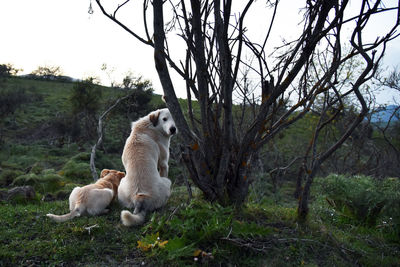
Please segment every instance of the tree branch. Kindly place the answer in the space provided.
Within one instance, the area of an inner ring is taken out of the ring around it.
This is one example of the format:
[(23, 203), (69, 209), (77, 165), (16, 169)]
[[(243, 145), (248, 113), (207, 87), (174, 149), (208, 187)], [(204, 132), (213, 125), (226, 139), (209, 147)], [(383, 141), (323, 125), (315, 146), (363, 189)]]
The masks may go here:
[(120, 102), (130, 97), (133, 94), (129, 94), (125, 96), (120, 98), (111, 106), (99, 117), (97, 131), (98, 135), (98, 139), (96, 143), (93, 146), (91, 151), (90, 162), (90, 167), (92, 175), (94, 181), (98, 180), (98, 175), (96, 170), (95, 163), (96, 151), (97, 147), (101, 146), (101, 145), (103, 141), (103, 128), (104, 128), (103, 124), (103, 120), (107, 114), (113, 110)]

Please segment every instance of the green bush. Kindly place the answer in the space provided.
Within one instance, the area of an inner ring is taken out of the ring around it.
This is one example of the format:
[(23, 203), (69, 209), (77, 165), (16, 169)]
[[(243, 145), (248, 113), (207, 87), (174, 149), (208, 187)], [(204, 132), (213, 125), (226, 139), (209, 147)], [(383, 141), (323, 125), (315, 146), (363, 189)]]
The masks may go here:
[(72, 157), (71, 158), (72, 161), (81, 162), (89, 162), (90, 158), (90, 154), (86, 152), (82, 152), (77, 154)]
[(89, 182), (92, 178), (89, 163), (81, 163), (71, 160), (67, 162), (59, 173), (61, 175), (72, 181), (80, 183), (85, 183)]
[(14, 179), (21, 175), (23, 175), (23, 172), (19, 170), (15, 170), (7, 169), (2, 172), (0, 176), (0, 186), (7, 186), (13, 183)]
[[(106, 154), (101, 151), (97, 151), (95, 161), (96, 168), (101, 171), (103, 169), (112, 169), (119, 170), (123, 171), (124, 167), (123, 167), (120, 154), (117, 155), (113, 154)], [(86, 161), (89, 162), (89, 161), (90, 160)]]
[(0, 92), (0, 112), (1, 116), (0, 118), (5, 117), (9, 115), (14, 113), (19, 107), (20, 106), (27, 102), (29, 102), (29, 97), (26, 92), (26, 88), (8, 88), (10, 89), (2, 90)]
[(67, 200), (69, 197), (73, 189), (78, 186), (80, 187), (82, 186), (81, 184), (71, 183), (66, 183), (62, 188), (56, 191), (49, 193), (49, 192), (45, 195), (44, 199), (48, 201), (55, 200)]
[(40, 163), (36, 162), (36, 163), (32, 165), (30, 172), (35, 174), (39, 174), (43, 171), (44, 167)]
[(15, 186), (32, 185), (34, 185), (38, 180), (39, 179), (37, 175), (33, 173), (28, 173), (30, 174), (26, 174), (18, 176), (13, 182), (12, 185)]
[(332, 174), (325, 178), (316, 179), (315, 186), (316, 191), (321, 193), (331, 207), (343, 217), (360, 223), (369, 226), (374, 226), (378, 224), (378, 219), (384, 217), (392, 218), (391, 221), (398, 221), (394, 224), (399, 224), (400, 204), (400, 183), (398, 178), (392, 178), (381, 181), (368, 176), (354, 176), (350, 177), (342, 175), (336, 175)]
[(84, 153), (79, 153), (70, 158), (65, 164), (58, 174), (65, 177), (66, 178), (71, 181), (79, 183), (85, 184), (92, 181), (92, 177), (90, 167), (89, 160), (90, 162), (90, 154), (88, 153), (82, 152)]
[(54, 192), (61, 189), (64, 185), (64, 182), (62, 181), (62, 177), (56, 174), (51, 172), (48, 172), (44, 174), (39, 174), (31, 173), (23, 175), (18, 176), (11, 185), (16, 186), (30, 185), (34, 187), (35, 191), (39, 192), (40, 193)]
[(387, 178), (382, 182), (381, 187), (382, 193), (385, 197), (386, 203), (382, 211), (383, 216), (386, 216), (382, 222), (382, 226), (389, 227), (394, 229), (398, 237), (400, 236), (400, 178)]
[(99, 86), (96, 86), (93, 82), (93, 80), (89, 78), (88, 80), (76, 82), (72, 90), (70, 98), (70, 102), (74, 113), (78, 113), (83, 111), (91, 114), (95, 113), (98, 109), (100, 105), (100, 100), (102, 96), (102, 92)]

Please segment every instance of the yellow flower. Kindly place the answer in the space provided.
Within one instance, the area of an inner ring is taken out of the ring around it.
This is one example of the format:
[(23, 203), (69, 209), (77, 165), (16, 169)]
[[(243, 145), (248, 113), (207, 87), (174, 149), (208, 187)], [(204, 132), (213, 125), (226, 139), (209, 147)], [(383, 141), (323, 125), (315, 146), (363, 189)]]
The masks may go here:
[(152, 245), (150, 244), (145, 243), (141, 241), (137, 241), (138, 245), (137, 248), (141, 249), (141, 250), (146, 252), (147, 251), (151, 248)]

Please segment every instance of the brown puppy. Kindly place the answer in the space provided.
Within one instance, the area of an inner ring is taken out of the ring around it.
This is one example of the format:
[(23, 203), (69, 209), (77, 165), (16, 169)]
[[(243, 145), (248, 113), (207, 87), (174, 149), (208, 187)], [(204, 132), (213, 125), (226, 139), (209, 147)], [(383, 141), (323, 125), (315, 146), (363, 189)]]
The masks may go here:
[(100, 178), (96, 183), (87, 185), (83, 187), (75, 187), (70, 195), (69, 200), (70, 213), (63, 215), (46, 214), (47, 216), (57, 222), (63, 222), (85, 214), (92, 215), (97, 215), (109, 212), (106, 208), (117, 195), (119, 185), (121, 180), (125, 175), (125, 173), (114, 170), (103, 169), (101, 173)]

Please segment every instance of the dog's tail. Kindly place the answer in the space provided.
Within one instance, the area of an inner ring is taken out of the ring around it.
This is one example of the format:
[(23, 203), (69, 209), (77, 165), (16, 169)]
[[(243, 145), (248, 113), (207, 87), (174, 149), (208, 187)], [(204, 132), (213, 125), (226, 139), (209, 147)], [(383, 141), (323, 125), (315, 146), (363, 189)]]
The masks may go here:
[(147, 208), (146, 209), (146, 204), (145, 199), (151, 197), (147, 194), (143, 193), (137, 193), (133, 198), (134, 207), (135, 207), (133, 215), (130, 211), (125, 210), (121, 212), (121, 220), (124, 226), (135, 226), (143, 224), (145, 220)]
[(129, 227), (131, 226), (135, 226), (143, 224), (145, 220), (146, 212), (145, 210), (142, 211), (136, 214), (132, 214), (132, 213), (126, 210), (123, 210), (121, 213), (121, 220), (123, 224), (124, 225)]
[(79, 207), (80, 206), (76, 207), (69, 213), (62, 215), (47, 214), (46, 216), (57, 222), (64, 222), (72, 219), (81, 215), (81, 211)]

